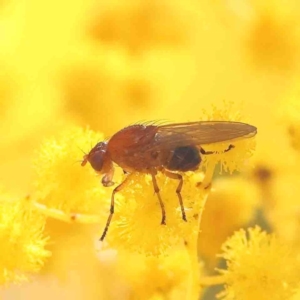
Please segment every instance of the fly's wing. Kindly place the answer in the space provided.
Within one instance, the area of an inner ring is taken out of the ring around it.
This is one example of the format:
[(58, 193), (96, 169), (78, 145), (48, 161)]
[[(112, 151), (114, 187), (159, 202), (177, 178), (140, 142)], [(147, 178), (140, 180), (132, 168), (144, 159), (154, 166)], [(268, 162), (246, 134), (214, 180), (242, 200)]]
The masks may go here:
[(151, 150), (168, 149), (174, 149), (177, 147), (193, 145), (202, 145), (228, 141), (252, 137), (257, 133), (257, 128), (251, 125), (239, 122), (221, 121), (200, 121), (202, 122), (179, 123), (160, 126), (158, 128), (155, 136), (155, 140), (152, 145)]

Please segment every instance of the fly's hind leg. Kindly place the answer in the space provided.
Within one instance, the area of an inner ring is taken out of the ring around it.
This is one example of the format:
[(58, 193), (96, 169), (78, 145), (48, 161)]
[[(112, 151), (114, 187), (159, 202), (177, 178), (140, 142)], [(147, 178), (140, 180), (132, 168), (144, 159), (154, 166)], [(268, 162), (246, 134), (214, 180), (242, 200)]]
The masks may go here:
[(156, 178), (156, 171), (152, 171), (151, 173), (153, 185), (155, 194), (157, 195), (161, 208), (162, 214), (162, 218), (161, 223), (162, 225), (166, 225), (166, 216), (165, 207), (160, 195), (160, 190), (157, 183)]
[(100, 239), (100, 241), (103, 241), (106, 235), (111, 221), (114, 213), (114, 198), (116, 193), (120, 191), (125, 187), (129, 180), (131, 174), (129, 174), (122, 183), (115, 188), (112, 193), (111, 198), (110, 213), (108, 218), (107, 221), (105, 228)]
[(181, 192), (183, 184), (183, 179), (182, 175), (181, 175), (177, 173), (173, 173), (169, 171), (165, 170), (162, 172), (168, 177), (172, 179), (176, 179), (179, 180), (179, 183), (177, 188), (176, 191), (179, 201), (182, 215), (182, 219), (185, 221), (187, 221), (186, 215), (185, 211), (181, 194)]
[[(201, 146), (200, 151), (200, 153), (204, 155), (206, 155), (217, 154), (221, 152), (211, 151), (205, 151)], [(225, 153), (229, 151), (234, 148), (235, 148), (235, 146), (231, 144), (228, 146), (229, 147), (220, 153)]]

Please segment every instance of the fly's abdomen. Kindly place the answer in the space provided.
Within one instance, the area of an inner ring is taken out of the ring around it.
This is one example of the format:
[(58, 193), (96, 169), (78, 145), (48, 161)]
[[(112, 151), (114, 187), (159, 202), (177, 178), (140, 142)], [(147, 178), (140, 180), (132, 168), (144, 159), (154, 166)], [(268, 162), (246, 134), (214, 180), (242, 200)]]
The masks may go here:
[(165, 167), (169, 170), (176, 171), (184, 171), (182, 172), (196, 170), (199, 166), (201, 162), (201, 157), (198, 148), (193, 146), (186, 146), (182, 147), (178, 147), (173, 151), (167, 164)]

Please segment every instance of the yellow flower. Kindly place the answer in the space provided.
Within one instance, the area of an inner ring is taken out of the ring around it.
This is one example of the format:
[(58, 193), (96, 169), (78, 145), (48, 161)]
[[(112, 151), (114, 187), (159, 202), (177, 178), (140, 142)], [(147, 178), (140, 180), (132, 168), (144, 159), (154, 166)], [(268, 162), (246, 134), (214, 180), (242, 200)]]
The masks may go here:
[[(213, 158), (209, 156), (205, 156), (203, 161), (203, 165), (209, 164), (211, 159), (217, 164), (220, 164), (220, 174), (227, 171), (230, 175), (235, 171), (240, 171), (244, 169), (245, 171), (247, 164), (247, 158), (251, 157), (254, 151), (256, 143), (254, 138), (249, 138), (251, 139), (239, 140), (234, 142), (218, 143), (205, 146), (205, 151), (212, 151), (217, 153), (213, 155)], [(234, 145), (234, 148), (229, 151), (225, 153), (224, 152), (230, 145)]]
[[(116, 195), (115, 213), (107, 236), (107, 240), (110, 246), (120, 249), (124, 248), (155, 256), (165, 254), (169, 251), (176, 245), (181, 244), (197, 231), (197, 220), (205, 202), (207, 191), (200, 186), (203, 179), (203, 174), (189, 172), (183, 176), (184, 183), (182, 192), (182, 196), (187, 218), (187, 222), (183, 221), (178, 198), (176, 194), (176, 189), (178, 185), (178, 181), (166, 178), (164, 174), (158, 174), (157, 181), (160, 188), (161, 197), (165, 205), (166, 215), (166, 226), (161, 225), (162, 212), (157, 197), (154, 193), (152, 180), (149, 175), (135, 174), (129, 185)], [(105, 205), (109, 209), (109, 202)]]
[(201, 225), (201, 230), (199, 234), (199, 249), (201, 256), (207, 259), (210, 266), (214, 266), (216, 262), (216, 254), (220, 251), (220, 247), (227, 237), (231, 235), (233, 231), (247, 224), (255, 215), (256, 209), (258, 205), (258, 196), (254, 184), (243, 178), (235, 176), (236, 177), (231, 177), (219, 178), (214, 181), (213, 188), (208, 198), (202, 218)]
[(300, 228), (300, 214), (299, 216), (300, 208), (299, 200), (300, 190), (299, 183), (300, 179), (299, 172), (299, 163), (297, 163), (293, 169), (286, 170), (286, 172), (282, 172), (272, 180), (269, 193), (272, 200), (272, 206), (266, 207), (265, 216), (266, 216), (274, 231), (281, 240), (284, 241), (290, 245), (296, 245), (300, 246), (299, 230)]
[[(187, 221), (182, 220), (182, 213), (176, 191), (179, 181), (167, 178), (161, 171), (156, 177), (166, 212), (166, 225), (161, 225), (162, 211), (154, 190), (151, 176), (137, 173), (123, 175), (113, 179), (120, 183), (125, 176), (130, 176), (128, 184), (115, 196), (115, 211), (105, 241), (104, 248), (138, 252), (144, 255), (157, 259), (172, 255), (173, 248), (186, 247), (190, 262), (190, 268), (187, 291), (189, 300), (195, 298), (199, 293), (199, 263), (197, 255), (197, 241), (202, 212), (209, 192), (215, 167), (219, 160), (230, 172), (238, 168), (251, 153), (249, 149), (249, 139), (243, 139), (210, 146), (206, 150), (213, 150), (217, 152), (208, 155), (198, 172), (183, 172), (183, 184), (182, 195)], [(61, 133), (60, 137), (45, 141), (37, 155), (35, 162), (36, 175), (35, 190), (32, 197), (34, 206), (47, 215), (63, 221), (85, 223), (99, 223), (99, 236), (103, 232), (109, 213), (112, 189), (103, 187), (95, 179), (94, 171), (90, 166), (83, 169), (74, 163), (80, 152), (77, 147), (85, 149), (90, 146), (91, 140), (94, 144), (104, 137), (89, 130), (83, 130), (79, 128), (72, 128)], [(54, 254), (59, 252), (59, 248), (53, 247), (53, 253), (57, 260), (54, 264), (55, 273), (59, 270), (59, 266), (68, 264), (68, 255), (64, 254), (72, 251), (61, 252), (62, 256)], [(221, 120), (223, 111), (216, 110), (213, 117), (217, 120)], [(84, 253), (93, 253), (89, 244), (85, 241)], [(74, 235), (76, 245), (82, 242), (81, 233)], [(57, 238), (58, 228), (51, 226), (53, 237)], [(64, 244), (67, 239), (67, 235), (57, 240)], [(229, 144), (233, 144), (234, 148), (224, 153)], [(88, 229), (86, 232), (88, 236), (92, 235), (93, 230)], [(76, 231), (77, 226), (66, 230), (71, 232)]]
[[(143, 61), (140, 66), (136, 66), (123, 52), (111, 52), (96, 48), (92, 50), (87, 47), (82, 47), (82, 49), (78, 50), (79, 54), (69, 57), (64, 66), (60, 74), (62, 90), (64, 95), (65, 111), (68, 117), (79, 125), (86, 126), (86, 123), (95, 130), (99, 130), (106, 133), (111, 133), (131, 123), (144, 118), (149, 118), (146, 114), (153, 110), (153, 116), (159, 105), (160, 94), (156, 76), (149, 70), (150, 64), (147, 67), (147, 60)], [(113, 122), (111, 116), (110, 112), (114, 115)]]
[[(284, 71), (293, 69), (297, 65), (294, 54), (299, 53), (298, 33), (295, 29), (295, 22), (297, 22), (297, 14), (292, 10), (288, 12), (277, 8), (283, 5), (282, 1), (275, 1), (276, 4), (270, 5), (254, 5), (254, 9), (256, 10), (256, 15), (254, 19), (247, 44), (249, 52), (255, 64), (259, 67), (264, 67), (274, 71)], [(299, 8), (295, 8), (298, 12)]]
[(253, 139), (242, 139), (231, 143), (236, 147), (225, 153), (223, 151), (228, 148), (230, 142), (209, 145), (204, 150), (215, 151), (219, 153), (205, 156), (201, 171), (184, 173), (183, 174), (183, 182), (182, 196), (188, 222), (184, 222), (182, 218), (178, 198), (176, 194), (176, 189), (178, 185), (178, 181), (171, 179), (167, 179), (164, 174), (159, 173), (157, 178), (160, 189), (161, 196), (165, 205), (167, 218), (166, 222), (167, 226), (160, 225), (161, 217), (161, 209), (154, 193), (151, 176), (147, 175), (136, 174), (132, 176), (131, 181), (121, 192), (116, 195), (116, 207), (114, 217), (107, 240), (112, 247), (123, 247), (153, 255), (159, 255), (164, 253), (174, 246), (183, 242), (191, 233), (195, 234), (198, 229), (197, 223), (203, 209), (206, 199), (208, 191), (207, 187), (211, 182), (215, 166), (219, 161), (224, 169), (232, 172), (240, 167), (246, 159), (252, 152), (251, 143), (253, 143)]
[[(39, 213), (48, 216), (45, 227), (51, 239), (50, 249), (53, 255), (42, 272), (60, 279), (71, 295), (75, 291), (76, 297), (91, 299), (109, 299), (110, 290), (106, 292), (103, 276), (104, 271), (97, 257), (97, 250), (95, 246), (95, 240), (99, 238), (98, 232), (103, 229), (100, 224), (105, 223), (109, 206), (104, 206), (110, 199), (112, 188), (104, 188), (100, 182), (101, 178), (97, 176), (91, 167), (81, 167), (80, 162), (84, 154), (82, 151), (87, 152), (98, 142), (103, 140), (103, 136), (88, 129), (82, 129), (78, 127), (65, 128), (57, 137), (45, 140), (36, 154), (34, 165), (36, 174), (34, 184), (34, 189), (31, 196), (31, 203)], [(81, 284), (78, 284), (78, 278), (80, 278)]]
[[(123, 278), (128, 286), (129, 299), (155, 299), (155, 297), (160, 297), (157, 299), (182, 299), (187, 297), (189, 276), (191, 267), (188, 253), (183, 246), (172, 250), (169, 256), (165, 257), (149, 257), (139, 254), (121, 251), (118, 255), (117, 264), (119, 277)], [(199, 268), (199, 274), (201, 271), (199, 266)]]
[(294, 294), (295, 290), (298, 286), (300, 277), (299, 264), (296, 253), (287, 245), (281, 242), (273, 235), (269, 235), (258, 227), (247, 229), (247, 231), (241, 230), (237, 232), (223, 244), (222, 248), (223, 252), (222, 257), (227, 260), (227, 270), (219, 270), (224, 277), (225, 281), (225, 290), (219, 295), (227, 300), (236, 299), (243, 300), (262, 299), (272, 299), (276, 300), (289, 299)]
[(300, 298), (300, 290), (298, 287), (297, 291), (294, 296), (293, 296), (288, 300), (299, 300)]
[(268, 71), (288, 71), (296, 69), (299, 65), (297, 63), (296, 54), (299, 53), (299, 33), (297, 29), (299, 25), (298, 13), (300, 8), (297, 1), (286, 3), (282, 0), (276, 0), (271, 2), (265, 1), (250, 0), (248, 1), (228, 1), (216, 4), (225, 6), (226, 11), (223, 17), (226, 18), (234, 31), (238, 31), (240, 40), (246, 49), (250, 60), (255, 66), (264, 68)]
[(300, 79), (298, 75), (292, 82), (286, 94), (283, 98), (281, 104), (279, 108), (281, 112), (281, 122), (289, 139), (290, 144), (293, 149), (298, 153), (300, 152), (300, 132), (299, 128), (300, 122), (300, 107), (299, 103), (300, 93), (300, 85), (299, 87)]
[(107, 5), (101, 4), (100, 8), (91, 30), (93, 37), (103, 43), (107, 43), (115, 46), (117, 45), (125, 48), (127, 51), (135, 54), (152, 47), (162, 46), (173, 47), (184, 43), (187, 35), (187, 30), (188, 17), (184, 15), (182, 11), (188, 12), (181, 1), (175, 1), (171, 3), (167, 1), (156, 1), (146, 2), (139, 0), (132, 0), (125, 3), (116, 1), (112, 1)]
[(28, 280), (33, 273), (38, 273), (43, 266), (46, 259), (50, 256), (50, 252), (45, 249), (48, 239), (45, 237), (44, 232), (45, 218), (30, 208), (26, 199), (23, 200), (15, 199), (2, 191), (0, 193), (0, 237), (1, 247), (0, 264), (1, 268), (0, 277), (0, 285), (16, 282), (16, 283)]
[[(31, 197), (39, 204), (37, 207), (43, 209), (43, 205), (47, 207), (47, 213), (59, 218), (58, 209), (68, 214), (70, 219), (73, 213), (82, 213), (97, 214), (103, 210), (102, 204), (103, 199), (110, 197), (110, 189), (103, 188), (100, 182), (100, 178), (97, 178), (91, 168), (81, 168), (79, 160), (84, 156), (80, 149), (84, 149), (83, 151), (89, 151), (92, 146), (103, 139), (103, 136), (87, 129), (85, 130), (75, 127), (64, 130), (57, 138), (50, 139), (45, 141), (36, 155), (34, 166), (36, 174), (34, 184), (34, 192)], [(66, 220), (63, 215), (62, 219)]]
[[(254, 150), (256, 146), (256, 140), (253, 138), (249, 138), (245, 139), (238, 139), (234, 141), (223, 142), (221, 143), (216, 143), (204, 146), (205, 151), (211, 151), (216, 153), (212, 156), (206, 155), (202, 163), (204, 166), (211, 163), (212, 159), (214, 164), (219, 164), (220, 169), (220, 173), (224, 172), (228, 172), (231, 174), (235, 171), (240, 171), (246, 168), (247, 159), (253, 155)], [(211, 111), (203, 110), (202, 120), (219, 121), (232, 121), (241, 122), (242, 117), (239, 111), (235, 106), (233, 102), (229, 101), (223, 101), (223, 105), (218, 106), (212, 105)], [(224, 152), (230, 145), (234, 145), (234, 148), (229, 151)]]

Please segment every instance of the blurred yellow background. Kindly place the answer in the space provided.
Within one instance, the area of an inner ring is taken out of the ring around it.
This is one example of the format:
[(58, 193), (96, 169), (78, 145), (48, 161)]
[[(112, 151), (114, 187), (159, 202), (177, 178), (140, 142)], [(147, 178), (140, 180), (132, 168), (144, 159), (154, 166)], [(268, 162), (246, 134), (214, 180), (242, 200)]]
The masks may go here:
[[(247, 172), (248, 183), (236, 183), (246, 187), (232, 193), (240, 199), (246, 198), (245, 191), (255, 189), (253, 202), (261, 204), (267, 219), (276, 233), (294, 244), (299, 242), (298, 229), (299, 164), (300, 112), (299, 97), (300, 63), (300, 5), (299, 1), (219, 0), (214, 1), (204, 0), (84, 0), (63, 1), (17, 0), (1, 0), (0, 5), (0, 156), (0, 186), (15, 196), (23, 197), (32, 191), (33, 161), (42, 142), (46, 139), (57, 135), (65, 128), (75, 125), (101, 132), (108, 137), (120, 129), (130, 124), (147, 120), (165, 120), (173, 122), (196, 121), (203, 117), (203, 110), (210, 111), (212, 106), (223, 107), (225, 101), (230, 104), (230, 114), (241, 113), (242, 121), (255, 125), (258, 129), (256, 153)], [(207, 255), (213, 267), (210, 255), (215, 255), (225, 238), (241, 225), (235, 223), (222, 233), (222, 237), (214, 239), (213, 250), (203, 249), (202, 254)], [(82, 153), (78, 148), (78, 157), (74, 157), (74, 161), (82, 159)], [(204, 223), (210, 228), (211, 222), (208, 218)], [(16, 296), (11, 299), (30, 299)], [(240, 217), (247, 222), (250, 218)]]

